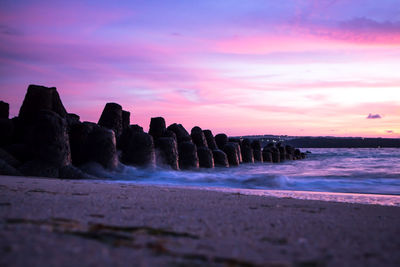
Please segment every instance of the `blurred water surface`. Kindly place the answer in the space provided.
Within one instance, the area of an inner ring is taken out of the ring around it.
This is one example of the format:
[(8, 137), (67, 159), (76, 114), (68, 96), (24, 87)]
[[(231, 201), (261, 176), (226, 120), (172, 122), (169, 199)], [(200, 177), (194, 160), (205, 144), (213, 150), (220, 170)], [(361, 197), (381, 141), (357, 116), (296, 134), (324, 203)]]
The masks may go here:
[(162, 168), (152, 169), (142, 169), (123, 165), (118, 171), (110, 172), (99, 169), (93, 171), (111, 181), (127, 182), (143, 184), (173, 185), (184, 186), (255, 189), (282, 190), (312, 191), (323, 192), (366, 193), (400, 195), (400, 149), (383, 148), (379, 149), (362, 149), (314, 148), (312, 149), (302, 149), (312, 151), (305, 160), (295, 161), (287, 161), (277, 164), (266, 163), (248, 164), (243, 164), (239, 167), (229, 168), (201, 169), (194, 171), (175, 171)]

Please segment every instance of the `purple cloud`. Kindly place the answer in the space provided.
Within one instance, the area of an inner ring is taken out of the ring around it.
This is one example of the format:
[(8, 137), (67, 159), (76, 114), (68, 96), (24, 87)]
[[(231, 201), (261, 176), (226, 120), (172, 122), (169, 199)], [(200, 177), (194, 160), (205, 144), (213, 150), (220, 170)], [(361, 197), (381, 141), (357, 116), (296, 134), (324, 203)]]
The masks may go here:
[(358, 17), (360, 18), (355, 18), (347, 21), (341, 22), (340, 25), (343, 29), (349, 30), (360, 31), (364, 31), (382, 33), (382, 32), (391, 33), (399, 33), (400, 31), (400, 21), (389, 21), (387, 20), (382, 22), (376, 21), (375, 20), (363, 17)]
[(381, 119), (381, 116), (378, 114), (373, 114), (369, 113), (369, 115), (365, 118), (370, 119)]

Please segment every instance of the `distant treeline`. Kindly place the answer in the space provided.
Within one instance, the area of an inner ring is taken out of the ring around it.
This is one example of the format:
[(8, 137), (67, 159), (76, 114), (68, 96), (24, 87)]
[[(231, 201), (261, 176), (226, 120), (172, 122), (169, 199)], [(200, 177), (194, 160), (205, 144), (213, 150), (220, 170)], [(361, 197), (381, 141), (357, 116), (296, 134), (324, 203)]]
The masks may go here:
[(297, 147), (308, 148), (370, 148), (387, 147), (400, 148), (400, 139), (388, 138), (346, 138), (324, 137), (302, 137), (288, 140), (283, 143)]

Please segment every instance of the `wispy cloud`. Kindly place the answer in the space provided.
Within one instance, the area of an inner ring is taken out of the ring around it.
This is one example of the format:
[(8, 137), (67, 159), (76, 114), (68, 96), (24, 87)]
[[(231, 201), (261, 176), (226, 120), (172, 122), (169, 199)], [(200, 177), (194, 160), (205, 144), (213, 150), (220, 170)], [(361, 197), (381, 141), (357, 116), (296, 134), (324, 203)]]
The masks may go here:
[(365, 118), (370, 119), (381, 119), (381, 116), (378, 114), (371, 114), (371, 113)]

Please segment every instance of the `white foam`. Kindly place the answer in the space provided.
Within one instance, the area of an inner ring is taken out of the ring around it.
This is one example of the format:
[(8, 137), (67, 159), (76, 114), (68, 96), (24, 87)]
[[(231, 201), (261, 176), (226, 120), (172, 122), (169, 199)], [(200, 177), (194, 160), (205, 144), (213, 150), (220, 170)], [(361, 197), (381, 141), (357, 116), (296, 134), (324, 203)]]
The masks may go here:
[(214, 191), (228, 192), (239, 193), (248, 195), (267, 196), (282, 198), (291, 198), (307, 200), (314, 200), (334, 202), (356, 203), (363, 204), (370, 204), (388, 206), (400, 206), (400, 196), (396, 195), (367, 194), (349, 193), (320, 192), (302, 191), (280, 190), (270, 190), (248, 189), (222, 188), (214, 188), (209, 187), (205, 188), (195, 188), (198, 189), (202, 189)]

